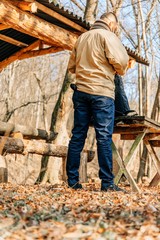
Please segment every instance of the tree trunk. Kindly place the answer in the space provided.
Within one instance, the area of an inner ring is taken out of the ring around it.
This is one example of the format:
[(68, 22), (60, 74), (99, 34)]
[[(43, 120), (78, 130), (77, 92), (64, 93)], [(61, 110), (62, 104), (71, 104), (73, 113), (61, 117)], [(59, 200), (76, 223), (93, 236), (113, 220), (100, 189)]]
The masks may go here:
[[(54, 144), (62, 144), (67, 145), (68, 143), (69, 137), (67, 132), (67, 128), (66, 124), (69, 123), (69, 119), (71, 108), (72, 110), (71, 95), (71, 90), (69, 87), (70, 81), (68, 77), (68, 74), (66, 74), (58, 99), (53, 112), (52, 115), (51, 126), (51, 130), (56, 131), (58, 134), (55, 141), (54, 140)], [(42, 183), (46, 183), (48, 181), (53, 184), (61, 183), (60, 182), (59, 177), (59, 173), (62, 163), (62, 159), (61, 159), (54, 157), (42, 157), (41, 166), (41, 171), (39, 176), (37, 180), (38, 182), (41, 181)]]
[(99, 0), (87, 0), (86, 8), (85, 10), (84, 19), (88, 22), (92, 24), (94, 23), (97, 13), (98, 1)]

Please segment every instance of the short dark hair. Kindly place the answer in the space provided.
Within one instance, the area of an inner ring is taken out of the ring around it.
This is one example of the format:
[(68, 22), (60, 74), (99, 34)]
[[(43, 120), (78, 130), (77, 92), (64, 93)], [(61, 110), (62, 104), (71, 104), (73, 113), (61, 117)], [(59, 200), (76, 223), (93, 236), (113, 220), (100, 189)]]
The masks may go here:
[(105, 12), (107, 13), (102, 14), (100, 18), (101, 20), (102, 18), (102, 20), (111, 16), (112, 14), (112, 18), (113, 16), (115, 20), (118, 24), (118, 19), (115, 13), (111, 12), (107, 12), (109, 13)]

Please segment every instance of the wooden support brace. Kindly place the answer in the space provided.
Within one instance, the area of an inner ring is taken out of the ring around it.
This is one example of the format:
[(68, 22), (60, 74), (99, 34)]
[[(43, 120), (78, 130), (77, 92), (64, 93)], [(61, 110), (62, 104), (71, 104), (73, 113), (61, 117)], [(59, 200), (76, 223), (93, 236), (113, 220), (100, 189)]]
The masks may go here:
[[(121, 174), (124, 173), (124, 174), (128, 180), (134, 192), (135, 191), (140, 193), (140, 190), (131, 174), (130, 173), (125, 166), (123, 161), (113, 141), (112, 143), (112, 150), (114, 155), (115, 153), (116, 158), (116, 162), (117, 160), (119, 167), (120, 165), (120, 170), (119, 170)], [(115, 179), (115, 184), (119, 183), (118, 182), (116, 178)]]
[[(130, 151), (129, 152), (124, 161), (125, 167), (126, 168), (128, 164), (136, 153), (140, 144), (144, 137), (146, 133), (146, 130), (145, 132), (138, 135), (135, 140), (131, 147)], [(121, 177), (124, 172), (122, 169), (120, 169), (115, 178), (115, 183), (118, 183)]]
[(155, 176), (153, 178), (149, 185), (149, 187), (153, 187), (158, 185), (160, 182), (160, 176), (158, 172), (157, 172)]
[(22, 42), (21, 42), (9, 37), (2, 34), (0, 34), (0, 40), (2, 40), (11, 44), (15, 45), (19, 47), (24, 47), (28, 46), (28, 45)]
[(37, 50), (29, 51), (24, 53), (18, 57), (18, 60), (20, 60), (34, 57), (39, 56), (45, 55), (48, 54), (54, 53), (65, 50), (61, 47), (49, 47), (49, 48)]
[(152, 158), (154, 164), (156, 168), (159, 175), (160, 175), (160, 161), (153, 147), (150, 142), (151, 141), (144, 140), (146, 141), (144, 141), (148, 151)]
[(0, 31), (10, 28), (11, 27), (1, 23), (0, 26)]

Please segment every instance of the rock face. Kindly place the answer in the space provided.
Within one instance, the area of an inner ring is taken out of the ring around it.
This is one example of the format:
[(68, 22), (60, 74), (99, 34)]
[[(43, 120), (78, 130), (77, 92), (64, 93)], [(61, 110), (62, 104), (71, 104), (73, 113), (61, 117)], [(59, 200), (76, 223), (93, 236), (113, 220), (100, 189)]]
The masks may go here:
[[(50, 129), (52, 113), (60, 92), (66, 71), (69, 55), (70, 54), (66, 51), (55, 54), (52, 54), (15, 62), (10, 65), (0, 73), (0, 110), (1, 108), (0, 120), (13, 123), (44, 129), (48, 131)], [(39, 173), (41, 156), (28, 154), (24, 156), (16, 154), (17, 155), (6, 154), (5, 158), (7, 161), (9, 177), (10, 182), (19, 184), (23, 183), (31, 184), (35, 182)]]

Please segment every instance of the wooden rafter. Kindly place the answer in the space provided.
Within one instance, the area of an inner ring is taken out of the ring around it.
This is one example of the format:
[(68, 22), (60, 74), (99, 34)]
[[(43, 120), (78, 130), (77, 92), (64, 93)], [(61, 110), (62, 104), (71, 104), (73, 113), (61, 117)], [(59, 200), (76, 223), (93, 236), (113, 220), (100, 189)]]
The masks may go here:
[(29, 45), (26, 44), (21, 42), (9, 37), (2, 34), (0, 34), (0, 40), (2, 40), (11, 44), (15, 45), (19, 47), (25, 47)]
[(24, 53), (18, 57), (18, 60), (27, 59), (25, 58), (30, 58), (38, 56), (41, 56), (47, 54), (55, 53), (64, 50), (60, 47), (48, 47), (50, 48), (42, 49), (38, 50), (28, 51)]
[(43, 5), (36, 1), (32, 2), (33, 3), (28, 2), (13, 0), (15, 1), (12, 1), (13, 4), (18, 7), (22, 10), (25, 11), (29, 11), (34, 13), (37, 12), (38, 9), (45, 13), (46, 14), (71, 27), (76, 30), (80, 31), (81, 32), (86, 32), (87, 30), (76, 23), (75, 23), (67, 18), (58, 13), (51, 9)]
[(3, 30), (10, 28), (11, 27), (1, 23), (0, 26), (0, 31)]
[(8, 58), (6, 59), (1, 62), (0, 63), (0, 72), (7, 66), (11, 63), (18, 59), (21, 55), (28, 51), (30, 51), (38, 47), (40, 43), (40, 40), (35, 41), (33, 44), (32, 44), (27, 47), (22, 49), (14, 54)]
[(12, 28), (22, 32), (24, 31), (30, 35), (36, 38), (38, 38), (42, 40), (47, 43), (50, 43), (51, 45), (60, 46), (65, 49), (71, 50), (76, 41), (77, 37), (78, 36), (74, 34), (53, 24), (51, 24), (44, 20), (40, 19), (32, 14), (23, 11), (14, 6), (12, 3), (5, 0), (1, 0), (0, 5), (0, 22), (4, 22), (11, 26)]
[(19, 8), (24, 11), (29, 11), (33, 13), (37, 12), (37, 8), (35, 3), (33, 2), (28, 2), (22, 1), (14, 0), (10, 2), (14, 3), (13, 4)]

